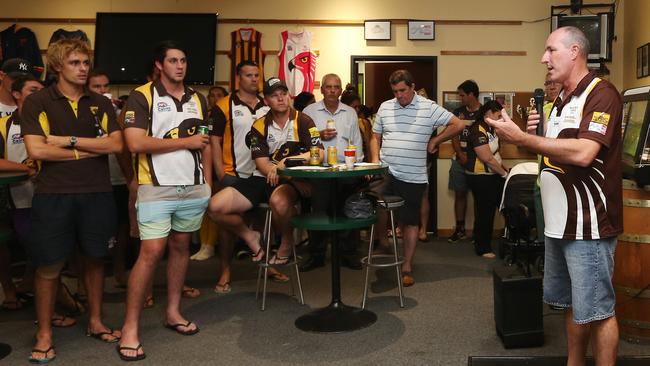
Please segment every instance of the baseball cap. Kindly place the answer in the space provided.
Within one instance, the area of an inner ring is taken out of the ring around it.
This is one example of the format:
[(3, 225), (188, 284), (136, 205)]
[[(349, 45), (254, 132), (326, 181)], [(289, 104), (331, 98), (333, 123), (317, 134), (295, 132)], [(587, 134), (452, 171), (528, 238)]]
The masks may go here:
[(28, 61), (24, 59), (18, 58), (13, 58), (5, 61), (3, 64), (1, 69), (4, 73), (13, 78), (17, 76), (25, 75), (30, 74), (34, 75), (34, 70), (32, 64)]
[(263, 94), (266, 96), (271, 94), (277, 90), (278, 89), (283, 89), (288, 92), (288, 88), (285, 82), (276, 77), (271, 77), (264, 83), (263, 90)]

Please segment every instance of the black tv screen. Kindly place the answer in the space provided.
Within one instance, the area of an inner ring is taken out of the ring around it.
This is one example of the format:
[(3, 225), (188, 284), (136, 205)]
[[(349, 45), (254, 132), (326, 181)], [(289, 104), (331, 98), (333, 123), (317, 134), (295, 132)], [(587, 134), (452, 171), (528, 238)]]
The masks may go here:
[(185, 80), (186, 84), (197, 84), (212, 85), (214, 80), (217, 16), (213, 14), (143, 13), (97, 13), (96, 22), (94, 64), (108, 73), (113, 84), (136, 84), (145, 83), (152, 64), (154, 47), (160, 42), (166, 40), (173, 40), (178, 42), (187, 50), (188, 68)]

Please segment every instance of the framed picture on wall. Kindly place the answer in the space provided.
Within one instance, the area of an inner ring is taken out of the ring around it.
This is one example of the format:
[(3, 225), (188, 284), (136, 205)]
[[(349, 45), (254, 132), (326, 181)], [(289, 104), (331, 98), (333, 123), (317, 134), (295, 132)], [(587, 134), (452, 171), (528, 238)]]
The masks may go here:
[(500, 103), (502, 107), (506, 110), (507, 113), (511, 116), (513, 115), (512, 111), (513, 105), (513, 98), (515, 94), (514, 92), (495, 92), (494, 95), (494, 100)]
[(368, 20), (364, 22), (364, 40), (391, 40), (391, 22), (387, 20)]
[(650, 43), (646, 43), (641, 52), (641, 60), (643, 63), (643, 70), (641, 70), (641, 76), (644, 77), (650, 75), (650, 65), (647, 63), (650, 63)]
[(643, 61), (642, 54), (643, 46), (637, 48), (636, 68), (636, 75), (637, 79), (643, 77), (643, 71), (642, 73), (643, 67)]
[(435, 22), (431, 20), (432, 21), (408, 21), (408, 40), (435, 40)]
[(479, 95), (478, 99), (481, 104), (485, 104), (487, 101), (495, 99), (494, 98), (494, 93), (490, 92), (480, 92)]
[(451, 112), (452, 112), (456, 109), (462, 106), (462, 102), (458, 92), (447, 91), (443, 91), (443, 101), (442, 106), (447, 110)]

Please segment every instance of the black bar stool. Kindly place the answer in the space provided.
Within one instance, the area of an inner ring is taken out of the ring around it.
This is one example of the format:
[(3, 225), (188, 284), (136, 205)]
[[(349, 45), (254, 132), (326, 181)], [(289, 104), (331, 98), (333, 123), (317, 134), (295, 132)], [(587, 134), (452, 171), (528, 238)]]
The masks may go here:
[(260, 287), (262, 287), (262, 298), (261, 311), (265, 310), (267, 287), (268, 273), (269, 267), (292, 267), (295, 275), (290, 276), (291, 290), (291, 296), (295, 296), (294, 278), (297, 284), (300, 304), (304, 306), (304, 298), (301, 283), (296, 252), (295, 245), (292, 245), (292, 256), (293, 258), (286, 263), (277, 265), (269, 263), (270, 255), (270, 248), (272, 233), (272, 211), (270, 207), (267, 203), (261, 203), (258, 208), (265, 211), (265, 219), (262, 237), (265, 244), (265, 259), (259, 263), (256, 293), (256, 299), (259, 299)]
[(396, 271), (396, 277), (398, 285), (398, 290), (400, 303), (400, 307), (404, 308), (403, 288), (401, 272), (401, 265), (404, 261), (403, 257), (398, 255), (396, 228), (394, 216), (394, 211), (405, 204), (404, 198), (397, 196), (384, 196), (377, 200), (378, 207), (387, 210), (389, 214), (392, 232), (392, 254), (379, 254), (373, 255), (373, 246), (375, 231), (375, 224), (371, 225), (370, 241), (369, 245), (368, 256), (360, 259), (365, 268), (365, 276), (363, 296), (361, 308), (365, 309), (368, 293), (369, 272), (371, 268), (381, 268), (394, 267)]

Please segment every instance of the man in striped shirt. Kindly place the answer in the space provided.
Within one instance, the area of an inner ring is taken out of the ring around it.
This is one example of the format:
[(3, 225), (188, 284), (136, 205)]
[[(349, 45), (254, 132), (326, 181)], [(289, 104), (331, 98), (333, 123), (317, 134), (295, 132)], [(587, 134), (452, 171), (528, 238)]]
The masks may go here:
[[(371, 162), (383, 162), (389, 166), (387, 175), (372, 188), (376, 191), (385, 194), (397, 195), (405, 199), (405, 205), (398, 210), (399, 221), (403, 227), (404, 259), (402, 266), (402, 279), (404, 286), (411, 286), (415, 282), (412, 276), (412, 263), (417, 239), (421, 200), (428, 181), (426, 164), (427, 152), (434, 153), (440, 143), (459, 134), (465, 126), (461, 120), (434, 102), (415, 93), (415, 85), (412, 74), (406, 70), (397, 70), (391, 74), (389, 81), (395, 98), (382, 103), (377, 113), (371, 143)], [(377, 227), (377, 232), (386, 233), (386, 215), (381, 215)], [(381, 246), (378, 250), (385, 251), (388, 246), (386, 236), (379, 237)], [(435, 129), (443, 126), (447, 126), (442, 133), (434, 137), (432, 135)]]

